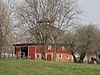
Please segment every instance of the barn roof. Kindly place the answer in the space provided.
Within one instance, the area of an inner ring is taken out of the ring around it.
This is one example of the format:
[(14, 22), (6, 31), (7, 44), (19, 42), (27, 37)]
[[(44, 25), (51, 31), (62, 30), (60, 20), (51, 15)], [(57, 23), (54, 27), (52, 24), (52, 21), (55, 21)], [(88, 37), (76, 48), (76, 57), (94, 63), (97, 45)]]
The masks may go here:
[[(27, 46), (36, 45), (34, 46), (44, 45), (42, 44), (31, 43), (27, 43), (25, 44), (13, 44), (13, 46)], [(55, 52), (58, 53), (66, 53), (71, 54), (72, 53), (71, 50), (67, 49), (64, 50), (60, 49), (59, 49)], [(54, 49), (50, 49), (52, 50), (46, 50), (46, 53), (49, 53), (54, 52)], [(37, 49), (37, 53), (40, 53), (45, 51), (43, 50), (41, 51), (40, 49)], [(59, 45), (57, 46), (59, 47), (63, 46), (65, 45), (61, 44)], [(53, 47), (53, 44), (49, 44), (52, 45)]]
[(30, 43), (26, 43), (22, 44), (13, 44), (13, 46), (24, 46), (35, 45), (42, 45), (42, 44)]
[[(42, 44), (34, 43), (16, 43), (18, 44), (13, 44), (13, 46), (25, 46), (28, 45), (26, 46), (35, 45), (44, 45), (41, 43)], [(57, 44), (58, 47), (59, 46), (67, 46), (64, 44)], [(48, 46), (51, 45), (51, 46), (55, 46), (56, 44), (48, 44)]]
[(57, 53), (67, 53), (71, 54), (72, 53), (71, 50), (65, 49), (67, 50), (57, 50), (56, 54)]

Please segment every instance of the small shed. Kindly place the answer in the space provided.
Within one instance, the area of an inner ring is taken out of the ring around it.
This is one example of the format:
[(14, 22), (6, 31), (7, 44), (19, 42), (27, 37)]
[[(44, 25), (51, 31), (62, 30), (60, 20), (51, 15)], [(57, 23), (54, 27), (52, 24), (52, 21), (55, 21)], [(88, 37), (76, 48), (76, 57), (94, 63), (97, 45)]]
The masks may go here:
[(54, 51), (55, 53), (55, 59), (56, 57), (55, 61), (60, 62), (72, 62), (73, 61), (73, 57), (71, 52), (72, 51), (65, 48), (65, 47), (60, 45), (56, 47), (58, 48), (56, 50), (54, 45), (49, 45), (46, 50), (44, 50), (44, 46), (41, 44), (37, 44), (29, 43), (27, 44), (14, 44), (15, 48), (15, 54), (17, 59), (28, 59), (40, 61), (42, 60), (43, 53), (45, 53), (45, 60), (48, 61), (53, 61), (54, 55)]

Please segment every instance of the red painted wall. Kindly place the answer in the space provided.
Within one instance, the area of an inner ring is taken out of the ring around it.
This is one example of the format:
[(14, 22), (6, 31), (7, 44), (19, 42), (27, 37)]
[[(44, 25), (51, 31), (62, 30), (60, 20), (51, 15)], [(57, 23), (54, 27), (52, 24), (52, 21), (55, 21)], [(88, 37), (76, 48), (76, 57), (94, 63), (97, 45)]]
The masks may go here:
[[(42, 60), (42, 53), (44, 50), (42, 45), (30, 45), (32, 46), (28, 46), (28, 59), (37, 60), (38, 61)], [(66, 49), (67, 50), (62, 50), (62, 48), (63, 47), (59, 46), (56, 52), (56, 61), (59, 62), (72, 62), (73, 61), (71, 53), (71, 51)], [(51, 50), (48, 50), (48, 48), (45, 52), (45, 59), (48, 61), (52, 61), (53, 60), (53, 56), (54, 48), (52, 45)], [(16, 57), (19, 58), (20, 58), (20, 45), (17, 49), (16, 47)], [(58, 55), (59, 57), (59, 54), (62, 54), (62, 59), (59, 59)], [(36, 56), (38, 53), (40, 57), (38, 59)], [(42, 47), (42, 50), (40, 50), (40, 47)], [(67, 57), (68, 54), (68, 59)], [(36, 54), (35, 55), (35, 53), (36, 53)], [(36, 58), (35, 59), (35, 57), (36, 57)]]
[(16, 47), (16, 58), (19, 59), (20, 59), (20, 55), (21, 57), (20, 52), (20, 48)]
[[(42, 54), (40, 49), (38, 48), (40, 47), (34, 46), (29, 46), (28, 49), (29, 50), (28, 53), (29, 59), (41, 61), (39, 60), (42, 60)], [(39, 58), (37, 58), (37, 54), (39, 54)]]
[[(71, 54), (63, 53), (56, 53), (56, 61), (59, 62), (73, 62), (72, 57), (72, 55)], [(59, 59), (59, 55), (61, 54), (62, 55), (62, 59)]]
[(34, 60), (35, 60), (35, 47), (29, 47), (28, 50), (28, 58)]

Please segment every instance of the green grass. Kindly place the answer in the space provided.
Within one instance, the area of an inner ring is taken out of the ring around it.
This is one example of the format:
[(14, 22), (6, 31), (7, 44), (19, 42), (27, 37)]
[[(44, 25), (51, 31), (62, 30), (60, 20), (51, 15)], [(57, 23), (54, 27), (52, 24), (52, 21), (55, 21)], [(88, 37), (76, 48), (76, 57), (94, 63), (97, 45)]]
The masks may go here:
[(82, 64), (66, 63), (50, 62), (45, 61), (41, 61), (37, 62), (39, 61), (25, 60), (0, 60), (0, 75), (100, 75), (100, 65), (86, 64)]

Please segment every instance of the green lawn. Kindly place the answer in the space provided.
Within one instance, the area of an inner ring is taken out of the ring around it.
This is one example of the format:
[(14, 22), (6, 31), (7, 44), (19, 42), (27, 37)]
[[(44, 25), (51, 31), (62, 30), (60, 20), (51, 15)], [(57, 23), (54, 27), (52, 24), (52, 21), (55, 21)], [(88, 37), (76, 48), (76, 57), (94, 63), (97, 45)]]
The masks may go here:
[(87, 65), (89, 64), (82, 64), (66, 63), (62, 63), (52, 62), (42, 61), (38, 62), (30, 60), (0, 60), (0, 75), (100, 75), (100, 65), (95, 65), (91, 64)]

